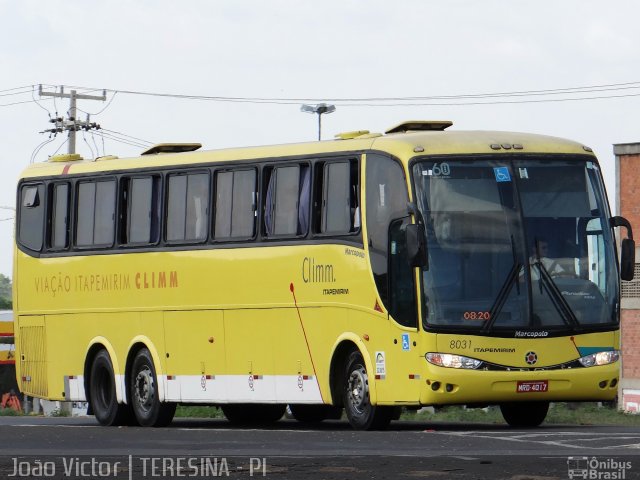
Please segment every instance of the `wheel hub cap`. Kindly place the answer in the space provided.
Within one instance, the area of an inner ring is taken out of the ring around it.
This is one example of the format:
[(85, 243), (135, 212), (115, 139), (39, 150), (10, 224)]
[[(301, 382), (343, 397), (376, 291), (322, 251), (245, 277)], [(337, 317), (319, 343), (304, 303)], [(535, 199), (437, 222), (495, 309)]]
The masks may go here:
[(137, 374), (135, 382), (135, 396), (138, 403), (143, 409), (148, 410), (151, 406), (155, 395), (155, 391), (153, 377), (149, 369), (144, 369)]
[(358, 370), (354, 370), (349, 377), (348, 389), (350, 402), (353, 408), (361, 412), (368, 402), (368, 380), (366, 372), (362, 369)]

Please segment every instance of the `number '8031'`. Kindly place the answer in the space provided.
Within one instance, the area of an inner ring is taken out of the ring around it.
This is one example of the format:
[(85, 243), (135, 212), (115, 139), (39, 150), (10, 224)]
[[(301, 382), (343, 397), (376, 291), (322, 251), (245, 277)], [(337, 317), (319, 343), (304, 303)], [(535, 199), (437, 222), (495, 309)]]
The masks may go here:
[(462, 340), (451, 340), (450, 343), (450, 349), (466, 349), (471, 347), (471, 341), (469, 340), (464, 339)]

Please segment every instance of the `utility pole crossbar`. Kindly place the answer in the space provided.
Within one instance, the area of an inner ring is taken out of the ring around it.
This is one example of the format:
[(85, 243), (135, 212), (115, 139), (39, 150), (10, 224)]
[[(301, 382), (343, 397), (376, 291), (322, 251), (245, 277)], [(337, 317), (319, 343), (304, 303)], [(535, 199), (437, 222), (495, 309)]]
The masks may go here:
[(101, 96), (82, 94), (78, 94), (76, 90), (72, 90), (68, 93), (64, 93), (64, 87), (60, 86), (60, 92), (49, 92), (43, 91), (42, 85), (39, 85), (39, 95), (42, 97), (70, 98), (70, 104), (67, 120), (60, 118), (51, 119), (50, 122), (55, 124), (55, 128), (46, 130), (41, 133), (48, 132), (55, 135), (64, 131), (68, 131), (69, 140), (68, 149), (68, 153), (72, 154), (76, 153), (76, 132), (81, 129), (88, 130), (101, 128), (98, 124), (89, 122), (89, 114), (86, 121), (79, 121), (77, 118), (77, 100), (95, 100), (106, 101), (106, 90), (104, 90)]

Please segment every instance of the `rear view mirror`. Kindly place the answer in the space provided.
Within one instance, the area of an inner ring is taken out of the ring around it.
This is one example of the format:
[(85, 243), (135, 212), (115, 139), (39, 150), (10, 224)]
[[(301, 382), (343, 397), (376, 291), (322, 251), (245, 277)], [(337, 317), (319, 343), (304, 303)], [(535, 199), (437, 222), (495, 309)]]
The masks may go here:
[(631, 239), (627, 238), (622, 240), (621, 247), (620, 270), (620, 276), (622, 280), (629, 281), (633, 280), (634, 276), (635, 262), (635, 242)]
[(632, 227), (629, 221), (623, 217), (619, 216), (615, 216), (610, 219), (610, 223), (612, 227), (625, 227), (627, 231), (627, 238), (622, 240), (621, 244), (620, 265), (620, 277), (622, 280), (629, 281), (633, 280), (635, 267), (635, 243), (633, 239)]
[(423, 267), (428, 270), (428, 264), (425, 231), (424, 226), (419, 224), (410, 224), (406, 226), (406, 245), (408, 261), (411, 267)]

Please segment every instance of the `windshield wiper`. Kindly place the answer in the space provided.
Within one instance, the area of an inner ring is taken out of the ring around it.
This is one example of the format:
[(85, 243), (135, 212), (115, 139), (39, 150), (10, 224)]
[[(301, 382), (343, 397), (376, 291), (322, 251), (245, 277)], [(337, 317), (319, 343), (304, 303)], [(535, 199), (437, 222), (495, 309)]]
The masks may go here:
[(520, 288), (518, 276), (522, 267), (522, 264), (518, 262), (513, 234), (510, 237), (513, 260), (513, 265), (504, 282), (495, 300), (490, 309), (490, 320), (483, 326), (482, 331), (486, 332), (490, 331), (502, 309), (515, 282), (517, 286), (517, 293), (520, 294)]
[(560, 314), (565, 324), (577, 328), (580, 324), (571, 308), (556, 285), (547, 269), (543, 264), (539, 256), (533, 264), (539, 268), (539, 280), (549, 295), (556, 309)]
[(510, 293), (514, 283), (518, 280), (519, 273), (522, 267), (521, 263), (518, 262), (514, 263), (490, 309), (490, 320), (483, 326), (482, 331), (485, 332), (489, 332), (497, 319)]

